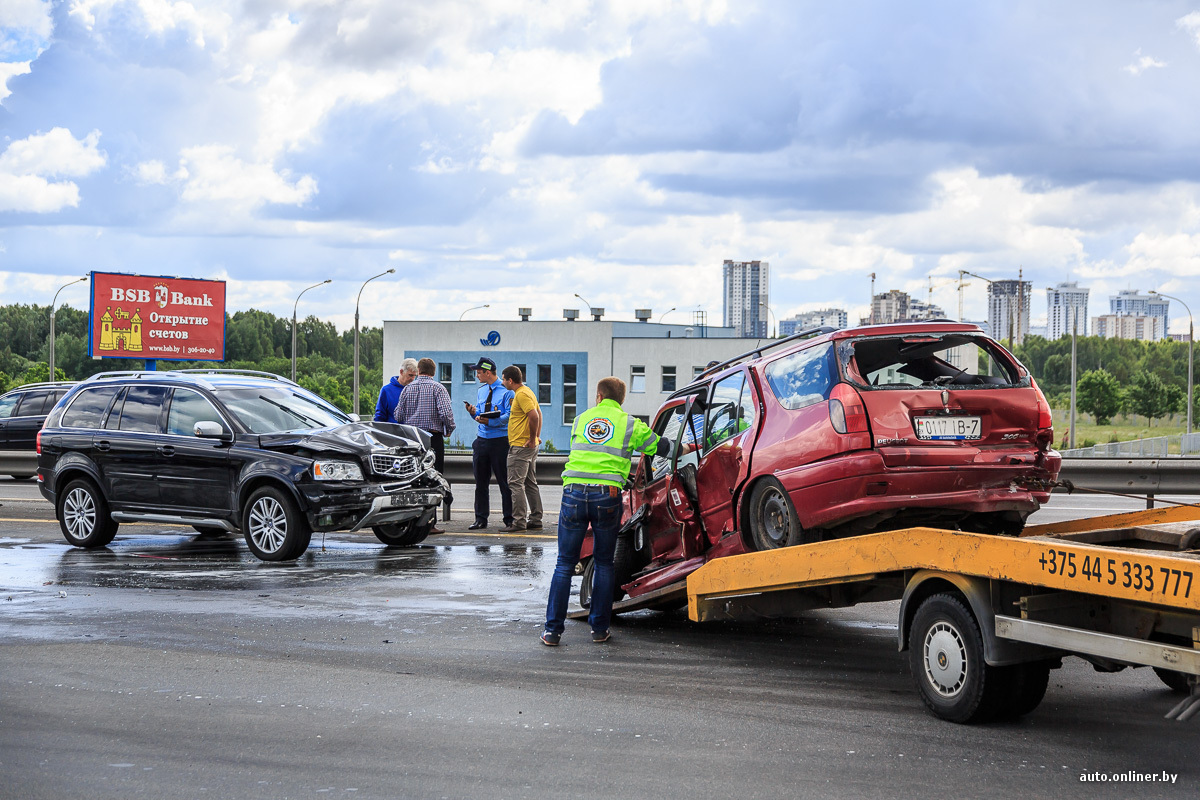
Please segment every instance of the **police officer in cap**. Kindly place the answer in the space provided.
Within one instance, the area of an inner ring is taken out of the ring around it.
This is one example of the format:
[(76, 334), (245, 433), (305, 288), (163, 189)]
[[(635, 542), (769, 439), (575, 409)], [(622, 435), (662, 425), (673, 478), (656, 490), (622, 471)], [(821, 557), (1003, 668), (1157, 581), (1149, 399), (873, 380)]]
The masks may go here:
[(506, 388), (497, 375), (495, 361), (482, 356), (474, 367), (480, 386), (477, 392), (477, 404), (464, 401), (464, 406), (478, 425), (476, 438), (473, 443), (473, 472), (475, 480), (475, 521), (468, 529), (475, 530), (487, 528), (490, 508), (489, 487), (490, 476), (494, 474), (501, 494), (504, 526), (511, 527), (513, 522), (512, 499), (507, 477), (508, 437), (508, 425), (514, 393)]

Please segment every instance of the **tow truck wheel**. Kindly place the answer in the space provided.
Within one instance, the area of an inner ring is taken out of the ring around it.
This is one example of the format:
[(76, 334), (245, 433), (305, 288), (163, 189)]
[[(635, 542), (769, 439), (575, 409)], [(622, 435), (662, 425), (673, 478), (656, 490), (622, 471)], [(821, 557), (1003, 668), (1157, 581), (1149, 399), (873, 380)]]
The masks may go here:
[(248, 547), (256, 556), (265, 561), (284, 561), (297, 559), (307, 548), (311, 539), (311, 529), (306, 518), (291, 497), (275, 487), (265, 486), (254, 492), (247, 501), (243, 514), (243, 534)]
[(63, 535), (71, 545), (88, 549), (104, 547), (111, 543), (119, 526), (110, 516), (107, 502), (94, 483), (89, 480), (80, 478), (69, 483), (59, 497), (57, 515)]
[(372, 530), (380, 541), (389, 547), (407, 547), (416, 545), (427, 537), (432, 527), (432, 523), (422, 526), (417, 526), (413, 520), (400, 523), (373, 526)]
[(768, 479), (758, 483), (751, 494), (749, 509), (749, 524), (752, 541), (755, 550), (760, 551), (772, 550), (799, 544), (803, 542), (803, 532), (791, 500), (780, 484), (773, 480)]
[(1186, 694), (1190, 692), (1190, 688), (1187, 674), (1155, 667), (1153, 671), (1166, 686), (1173, 692), (1182, 694)]
[(938, 717), (952, 722), (965, 723), (985, 721), (993, 716), (1008, 697), (1012, 686), (1011, 674), (985, 664), (983, 640), (978, 623), (963, 602), (955, 595), (943, 593), (930, 596), (919, 606), (913, 621), (910, 637), (910, 667), (918, 690), (927, 707)]

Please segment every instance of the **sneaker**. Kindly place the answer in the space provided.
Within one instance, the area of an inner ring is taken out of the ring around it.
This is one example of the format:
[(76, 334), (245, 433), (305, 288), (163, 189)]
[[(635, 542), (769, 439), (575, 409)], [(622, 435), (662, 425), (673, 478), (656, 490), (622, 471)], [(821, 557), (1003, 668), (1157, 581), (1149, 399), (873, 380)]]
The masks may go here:
[(611, 634), (609, 630), (606, 630), (601, 632), (592, 630), (591, 637), (593, 643), (601, 643), (608, 642), (611, 638)]
[(544, 630), (540, 637), (542, 643), (547, 646), (558, 646), (561, 638), (561, 634), (556, 634)]

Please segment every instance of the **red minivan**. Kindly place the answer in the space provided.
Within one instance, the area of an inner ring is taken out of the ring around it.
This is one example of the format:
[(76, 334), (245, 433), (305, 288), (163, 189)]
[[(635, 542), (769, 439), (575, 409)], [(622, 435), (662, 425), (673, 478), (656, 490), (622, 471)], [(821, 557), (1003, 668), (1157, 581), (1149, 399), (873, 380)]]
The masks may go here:
[[(654, 431), (678, 444), (674, 458), (643, 457), (632, 472), (616, 566), (620, 590), (633, 598), (672, 585), (712, 558), (919, 525), (1010, 535), (1020, 533), (1027, 517), (1049, 498), (1044, 482), (1056, 479), (1062, 459), (1054, 449), (1050, 408), (1028, 371), (1006, 350), (974, 325), (949, 322), (921, 322), (806, 331), (712, 367), (666, 401), (653, 420)], [(590, 600), (590, 564), (585, 560), (581, 604)]]

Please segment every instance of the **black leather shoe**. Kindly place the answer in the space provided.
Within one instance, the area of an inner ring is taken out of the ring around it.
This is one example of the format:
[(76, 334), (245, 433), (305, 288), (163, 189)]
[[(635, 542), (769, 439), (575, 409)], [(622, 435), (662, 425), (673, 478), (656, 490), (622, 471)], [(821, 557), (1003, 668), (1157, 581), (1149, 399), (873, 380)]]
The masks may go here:
[(478, 530), (487, 528), (487, 523), (478, 521), (468, 526), (468, 530)]

